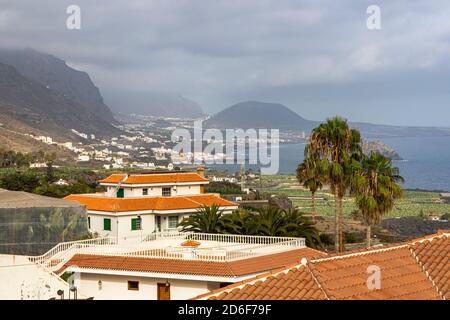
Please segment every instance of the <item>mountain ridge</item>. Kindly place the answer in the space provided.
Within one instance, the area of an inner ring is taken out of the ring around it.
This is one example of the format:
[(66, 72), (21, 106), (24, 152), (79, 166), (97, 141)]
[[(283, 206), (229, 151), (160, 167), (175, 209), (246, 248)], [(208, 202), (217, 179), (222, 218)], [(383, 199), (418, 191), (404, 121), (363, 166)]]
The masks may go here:
[(205, 113), (200, 105), (196, 102), (185, 97), (179, 93), (163, 92), (148, 91), (144, 92), (107, 92), (105, 96), (113, 111), (118, 113), (137, 114), (147, 116), (174, 118), (199, 118), (205, 115)]
[[(82, 104), (80, 99), (73, 99), (69, 97), (68, 90), (53, 90), (44, 80), (38, 81), (24, 75), (13, 66), (2, 62), (0, 53), (0, 110), (2, 114), (42, 133), (55, 137), (61, 137), (73, 141), (80, 140), (69, 131), (72, 129), (101, 136), (109, 136), (118, 133), (119, 129), (115, 128), (111, 111), (109, 115), (104, 109), (109, 110), (106, 105), (99, 105), (98, 109)], [(81, 90), (83, 86), (90, 88), (92, 84), (90, 80), (73, 91)], [(49, 69), (50, 77), (55, 77), (55, 82), (59, 76)], [(32, 73), (31, 68), (24, 67), (21, 69), (28, 69), (27, 73)], [(51, 62), (58, 58), (49, 55)], [(21, 59), (17, 59), (16, 64), (20, 64)], [(34, 56), (41, 54), (33, 51)], [(40, 73), (46, 68), (41, 66), (43, 68)], [(63, 63), (61, 59), (59, 63)], [(37, 73), (34, 77), (38, 77)]]
[(28, 48), (26, 49), (0, 49), (0, 62), (12, 66), (21, 74), (25, 77), (36, 82), (53, 91), (61, 94), (66, 98), (86, 107), (91, 112), (105, 120), (112, 123), (116, 122), (110, 109), (105, 104), (99, 90), (92, 81), (88, 73), (74, 69), (68, 66), (65, 61), (50, 54), (40, 52), (33, 49)]
[[(203, 124), (205, 128), (227, 129), (238, 128), (246, 129), (253, 128), (279, 129), (283, 131), (305, 132), (307, 135), (314, 128), (324, 121), (309, 120), (302, 117), (296, 112), (280, 103), (271, 103), (252, 100), (238, 103), (226, 108), (207, 119)], [(349, 121), (349, 126), (360, 130), (364, 137), (369, 138), (378, 138), (410, 136), (446, 136), (450, 135), (450, 128), (432, 127), (404, 126), (382, 125), (363, 122), (355, 122)]]

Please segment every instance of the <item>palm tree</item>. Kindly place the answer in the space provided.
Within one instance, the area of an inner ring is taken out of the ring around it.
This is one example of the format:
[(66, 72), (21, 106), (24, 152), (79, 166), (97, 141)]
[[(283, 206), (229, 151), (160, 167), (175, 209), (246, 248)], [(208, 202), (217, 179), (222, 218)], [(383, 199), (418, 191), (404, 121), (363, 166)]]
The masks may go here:
[(336, 251), (343, 251), (343, 236), (342, 232), (343, 208), (342, 204), (343, 198), (350, 187), (356, 162), (360, 158), (361, 152), (361, 137), (358, 130), (349, 128), (346, 120), (339, 117), (334, 117), (321, 124), (311, 132), (308, 147), (305, 149), (306, 157), (325, 160), (329, 162), (328, 169), (326, 175), (326, 180), (330, 187), (331, 191), (335, 197), (335, 247)]
[(367, 225), (367, 246), (371, 247), (371, 227), (379, 223), (384, 214), (390, 211), (394, 206), (394, 201), (402, 196), (402, 189), (398, 183), (405, 180), (400, 176), (398, 167), (392, 167), (392, 160), (376, 152), (372, 152), (369, 156), (364, 156), (361, 162), (361, 166), (357, 173), (353, 183), (352, 191), (355, 196), (355, 202), (358, 207), (361, 220)]
[(314, 248), (319, 248), (323, 246), (320, 239), (320, 235), (318, 231), (315, 227), (313, 222), (301, 212), (297, 209), (290, 209), (284, 211), (284, 225), (283, 229), (285, 236), (294, 237), (300, 237), (305, 238), (306, 246)]
[(246, 209), (236, 209), (231, 214), (227, 214), (222, 216), (221, 221), (222, 230), (224, 233), (235, 234), (248, 235), (252, 235), (256, 234), (255, 215), (250, 211)]
[[(300, 184), (309, 189), (311, 193), (312, 201), (312, 217), (314, 223), (315, 221), (316, 210), (315, 207), (315, 193), (322, 188), (325, 181), (325, 173), (327, 170), (327, 161), (311, 158), (307, 157), (297, 168), (297, 178)], [(308, 154), (308, 152), (305, 153)]]
[(285, 225), (285, 221), (283, 215), (283, 210), (275, 207), (265, 207), (258, 209), (255, 216), (256, 226), (256, 234), (264, 236), (285, 236), (285, 231), (284, 229)]
[(182, 220), (179, 224), (182, 232), (210, 233), (221, 233), (222, 227), (221, 219), (223, 212), (218, 205), (213, 204), (212, 206), (204, 206), (196, 211), (197, 212)]

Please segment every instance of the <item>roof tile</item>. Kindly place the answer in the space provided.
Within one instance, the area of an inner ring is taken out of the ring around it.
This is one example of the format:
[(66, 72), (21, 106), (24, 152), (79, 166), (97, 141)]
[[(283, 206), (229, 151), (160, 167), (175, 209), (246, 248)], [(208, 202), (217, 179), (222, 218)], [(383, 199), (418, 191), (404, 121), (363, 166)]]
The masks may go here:
[[(219, 298), (226, 292), (227, 299), (232, 300), (244, 297), (249, 300), (260, 299), (258, 292), (265, 292), (263, 299), (344, 299), (359, 300), (380, 299), (401, 300), (405, 299), (412, 300), (418, 299), (425, 300), (448, 299), (450, 283), (450, 233), (441, 233), (394, 246), (373, 248), (363, 251), (334, 255), (324, 258), (313, 259), (306, 264), (272, 274), (261, 275), (256, 282), (253, 278), (236, 285), (232, 285), (233, 291), (226, 287), (198, 297), (197, 299)], [(370, 273), (369, 266), (375, 266), (379, 267), (381, 277), (379, 289), (370, 289), (367, 283)]]
[(88, 210), (110, 212), (146, 211), (147, 210), (166, 210), (189, 209), (198, 209), (204, 206), (218, 205), (223, 207), (232, 206), (238, 206), (235, 203), (224, 199), (218, 196), (211, 194), (207, 194), (183, 196), (161, 197), (117, 198), (92, 195), (74, 194), (64, 198), (67, 200), (75, 200), (86, 206)]
[(113, 174), (108, 177), (104, 179), (99, 181), (101, 183), (116, 184), (122, 181), (122, 185), (139, 184), (146, 184), (169, 183), (175, 183), (198, 182), (208, 182), (209, 180), (201, 176), (197, 173), (192, 172), (184, 173), (159, 173), (155, 172), (150, 174), (131, 174), (127, 176), (126, 174)]

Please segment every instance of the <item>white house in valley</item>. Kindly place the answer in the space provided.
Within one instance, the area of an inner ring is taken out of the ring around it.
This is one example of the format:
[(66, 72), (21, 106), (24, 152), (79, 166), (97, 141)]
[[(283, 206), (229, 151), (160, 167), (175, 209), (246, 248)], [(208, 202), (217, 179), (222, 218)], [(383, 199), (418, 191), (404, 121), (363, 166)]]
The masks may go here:
[(200, 168), (195, 172), (156, 172), (140, 174), (114, 174), (99, 182), (108, 190), (103, 193), (70, 195), (64, 199), (71, 200), (76, 200), (87, 207), (88, 215), (88, 226), (90, 231), (104, 237), (113, 237), (123, 240), (129, 238), (138, 237), (155, 232), (176, 231), (178, 222), (204, 206), (218, 205), (224, 213), (230, 213), (238, 207), (235, 203), (226, 200), (215, 194), (204, 194), (204, 186), (210, 182), (204, 176), (204, 168)]

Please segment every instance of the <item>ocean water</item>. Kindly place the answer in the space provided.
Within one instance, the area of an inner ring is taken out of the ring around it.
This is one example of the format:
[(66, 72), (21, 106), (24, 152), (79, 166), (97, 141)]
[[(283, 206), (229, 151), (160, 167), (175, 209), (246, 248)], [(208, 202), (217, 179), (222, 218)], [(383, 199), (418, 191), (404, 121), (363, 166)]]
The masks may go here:
[[(406, 137), (384, 138), (379, 139), (397, 151), (404, 160), (402, 161), (394, 161), (394, 165), (399, 167), (401, 175), (405, 178), (404, 188), (412, 189), (437, 190), (450, 191), (450, 136), (444, 137)], [(295, 173), (297, 166), (304, 159), (303, 155), (305, 143), (292, 144), (280, 145), (279, 149), (280, 155), (279, 173)], [(215, 165), (211, 167), (223, 170), (228, 170), (232, 172), (240, 170), (238, 165)], [(257, 165), (247, 165), (247, 168), (259, 169)]]

